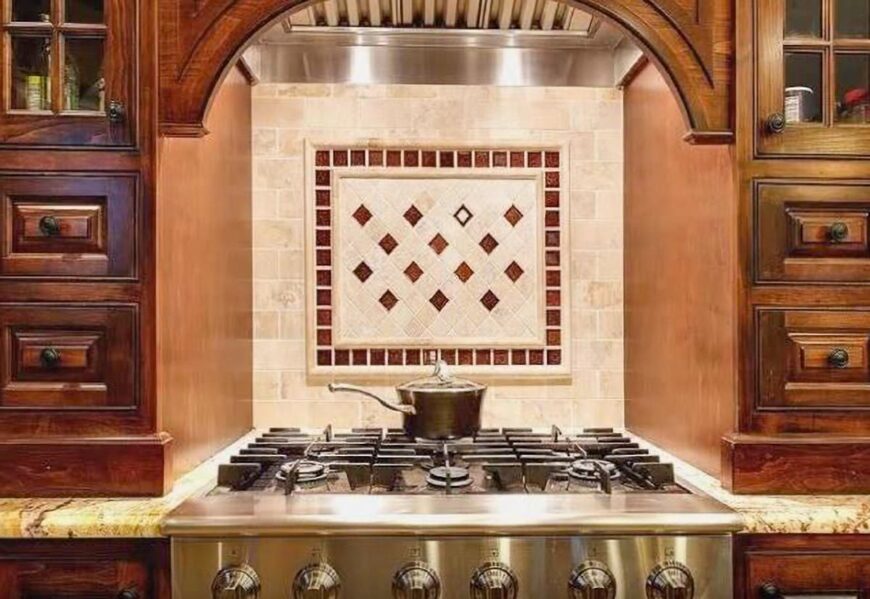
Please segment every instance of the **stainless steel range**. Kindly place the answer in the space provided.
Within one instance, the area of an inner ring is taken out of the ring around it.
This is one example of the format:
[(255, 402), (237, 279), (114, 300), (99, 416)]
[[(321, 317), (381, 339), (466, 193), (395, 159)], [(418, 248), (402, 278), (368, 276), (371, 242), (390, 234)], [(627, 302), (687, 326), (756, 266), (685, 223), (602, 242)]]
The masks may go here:
[(673, 467), (624, 434), (607, 429), (591, 429), (567, 435), (555, 427), (546, 433), (523, 429), (482, 430), (473, 438), (440, 442), (408, 439), (401, 430), (363, 429), (334, 433), (330, 427), (318, 434), (280, 427), (264, 433), (220, 468), (217, 487), (207, 496), (186, 502), (166, 520), (163, 531), (172, 536), (173, 595), (176, 599), (215, 598), (314, 599), (459, 599), (570, 598), (609, 599), (732, 599), (731, 534), (742, 527), (739, 515), (675, 479)]

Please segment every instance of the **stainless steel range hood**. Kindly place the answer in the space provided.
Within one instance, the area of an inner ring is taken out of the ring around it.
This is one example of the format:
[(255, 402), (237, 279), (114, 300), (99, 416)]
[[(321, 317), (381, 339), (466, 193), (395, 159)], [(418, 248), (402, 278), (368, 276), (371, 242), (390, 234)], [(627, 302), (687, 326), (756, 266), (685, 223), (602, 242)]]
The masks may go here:
[(265, 33), (251, 51), (263, 82), (274, 83), (429, 84), (525, 86), (565, 86), (612, 87), (619, 81), (626, 54), (640, 56), (640, 52), (615, 28), (575, 8), (549, 0), (329, 0), (296, 13)]

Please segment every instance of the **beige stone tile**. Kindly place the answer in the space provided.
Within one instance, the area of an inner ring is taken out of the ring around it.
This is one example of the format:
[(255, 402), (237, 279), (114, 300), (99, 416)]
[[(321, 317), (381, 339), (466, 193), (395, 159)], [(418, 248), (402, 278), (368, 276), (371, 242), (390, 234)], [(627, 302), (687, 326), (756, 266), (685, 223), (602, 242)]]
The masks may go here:
[(361, 407), (358, 401), (341, 400), (319, 401), (315, 400), (294, 402), (280, 401), (259, 402), (255, 405), (254, 416), (254, 427), (285, 426), (300, 426), (306, 428), (324, 428), (330, 424), (338, 428), (349, 428), (361, 425)]
[(261, 157), (254, 161), (253, 168), (253, 187), (267, 189), (279, 189), (293, 186), (297, 182), (301, 168), (300, 159), (296, 158), (289, 159), (283, 158), (273, 158)]
[(594, 132), (595, 143), (595, 149), (594, 156), (596, 160), (609, 161), (619, 161), (623, 160), (623, 133), (619, 130), (598, 130)]
[(262, 401), (275, 400), (280, 397), (280, 371), (274, 371), (256, 370), (253, 375), (253, 395), (255, 403)]
[(578, 220), (570, 221), (572, 247), (575, 251), (580, 250), (621, 250), (623, 246), (623, 223), (618, 221)]
[(289, 250), (280, 252), (279, 261), (279, 269), (280, 277), (284, 279), (305, 279), (306, 275), (305, 266), (305, 255), (304, 251), (298, 250)]
[(299, 280), (267, 280), (254, 282), (254, 310), (262, 310), (303, 311), (305, 304), (305, 290), (303, 282)]
[(574, 132), (570, 133), (569, 152), (569, 158), (570, 162), (577, 161), (595, 160), (595, 132), (591, 131), (586, 132)]
[(280, 338), (288, 340), (304, 340), (306, 331), (305, 318), (305, 312), (301, 311), (285, 311), (280, 313)]
[(301, 171), (296, 185), (278, 190), (277, 203), (277, 217), (284, 219), (302, 219), (305, 215), (305, 198), (304, 187), (302, 184), (303, 177)]
[(298, 98), (257, 98), (254, 102), (252, 113), (252, 125), (257, 128), (297, 128), (302, 126), (306, 123), (305, 100)]
[(253, 250), (253, 277), (255, 281), (279, 279), (279, 261), (281, 254), (275, 250)]
[(255, 370), (288, 370), (305, 368), (305, 350), (304, 343), (299, 341), (265, 340), (254, 340), (253, 347)]
[(610, 191), (623, 189), (623, 164), (617, 161), (606, 162), (577, 160), (571, 163), (571, 187), (575, 190)]
[(358, 122), (358, 106), (361, 100), (350, 98), (343, 98), (330, 97), (326, 98), (305, 98), (304, 103), (304, 121), (302, 125), (305, 129), (318, 128), (349, 129), (356, 127)]
[(601, 427), (624, 428), (624, 403), (620, 400), (580, 400), (575, 403), (573, 411), (574, 422), (574, 426), (578, 428)]
[(609, 339), (618, 340), (623, 338), (624, 334), (624, 314), (622, 310), (609, 311), (605, 310), (598, 313), (599, 321), (599, 338), (604, 339)]
[(589, 101), (575, 104), (571, 114), (571, 128), (576, 131), (593, 131), (602, 129), (623, 130), (623, 106), (621, 101)]
[[(571, 257), (570, 272), (572, 281), (589, 280), (596, 278), (597, 270), (598, 252), (594, 251), (571, 251)], [(578, 240), (575, 240), (575, 247)]]
[(274, 339), (279, 337), (279, 329), (280, 317), (278, 311), (255, 311), (253, 314), (253, 334), (255, 339)]
[(574, 295), (574, 299), (581, 309), (601, 310), (621, 308), (623, 300), (623, 290), (621, 281), (577, 281), (573, 287)]
[(278, 150), (277, 139), (278, 137), (276, 129), (268, 128), (254, 128), (252, 135), (252, 148), (253, 156), (257, 157), (275, 154)]
[(304, 225), (302, 219), (264, 220), (258, 219), (253, 221), (253, 243), (255, 248), (262, 249), (272, 248), (277, 249), (287, 249), (302, 250), (304, 246)]
[(252, 217), (255, 219), (271, 219), (277, 217), (277, 190), (271, 189), (254, 189), (252, 193)]
[(618, 250), (602, 250), (596, 253), (598, 254), (596, 279), (601, 280), (622, 280), (624, 276), (624, 255), (622, 251)]
[(621, 370), (605, 370), (600, 372), (598, 397), (604, 399), (615, 399), (622, 400), (624, 397), (624, 391), (625, 373)]
[(622, 221), (624, 216), (624, 208), (623, 195), (621, 191), (599, 191), (594, 193), (595, 197), (595, 213), (594, 218), (604, 220), (617, 220)]
[(524, 401), (520, 402), (520, 415), (523, 422), (523, 426), (529, 426), (537, 428), (545, 428), (556, 424), (572, 422), (573, 418), (573, 400), (542, 399), (535, 401)]
[(275, 95), (278, 97), (287, 98), (310, 97), (330, 97), (332, 94), (332, 88), (330, 84), (324, 84), (304, 83), (300, 84), (288, 83), (283, 83), (275, 86)]
[[(572, 335), (574, 339), (595, 339), (599, 338), (598, 311), (594, 310), (579, 309), (572, 312)], [(571, 303), (577, 304), (578, 300), (574, 296)]]
[(596, 216), (596, 192), (588, 190), (583, 191), (579, 190), (573, 190), (569, 192), (570, 200), (569, 212), (571, 219), (594, 219)]
[(624, 368), (624, 359), (623, 342), (619, 340), (575, 340), (573, 346), (575, 368), (588, 369), (611, 369), (616, 370)]
[(520, 410), (521, 402), (516, 400), (504, 399), (499, 398), (497, 399), (488, 398), (484, 403), (482, 407), (482, 423), (484, 427), (513, 427), (522, 425), (522, 416)]

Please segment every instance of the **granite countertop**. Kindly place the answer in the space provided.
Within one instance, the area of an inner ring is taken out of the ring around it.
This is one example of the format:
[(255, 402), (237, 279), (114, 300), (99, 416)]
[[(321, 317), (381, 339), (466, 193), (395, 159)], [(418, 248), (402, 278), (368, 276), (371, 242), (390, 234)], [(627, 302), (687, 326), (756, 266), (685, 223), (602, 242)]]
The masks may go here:
[[(161, 498), (145, 499), (0, 499), (0, 538), (90, 538), (113, 537), (159, 537), (161, 523), (165, 516), (186, 499), (206, 493), (214, 484), (218, 464), (248, 442), (250, 434), (242, 438), (177, 481), (171, 493)], [(716, 479), (656, 448), (664, 457), (675, 462), (677, 474), (686, 482), (738, 511), (745, 517), (745, 533), (807, 533), (870, 534), (870, 496), (735, 496), (724, 490)]]

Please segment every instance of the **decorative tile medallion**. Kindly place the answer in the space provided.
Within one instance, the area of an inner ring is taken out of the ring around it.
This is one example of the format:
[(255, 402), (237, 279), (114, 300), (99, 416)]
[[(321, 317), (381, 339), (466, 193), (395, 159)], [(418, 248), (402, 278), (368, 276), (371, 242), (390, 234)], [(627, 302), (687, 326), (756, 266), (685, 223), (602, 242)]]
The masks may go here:
[(437, 356), (465, 370), (561, 376), (569, 371), (566, 289), (561, 286), (568, 268), (564, 205), (561, 149), (494, 148), (490, 149), (331, 147), (310, 148), (309, 208), (311, 289), (309, 307), (309, 370), (314, 373), (362, 372), (372, 365), (393, 370), (420, 367)]

